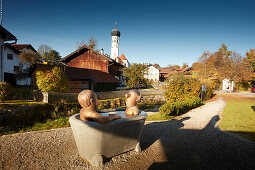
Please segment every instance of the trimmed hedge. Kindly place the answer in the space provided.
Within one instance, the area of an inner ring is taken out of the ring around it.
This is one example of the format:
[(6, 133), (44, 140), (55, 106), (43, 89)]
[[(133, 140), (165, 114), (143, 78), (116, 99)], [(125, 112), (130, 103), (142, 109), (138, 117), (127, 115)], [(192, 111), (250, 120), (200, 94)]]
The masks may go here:
[(178, 101), (170, 103), (167, 103), (163, 105), (159, 108), (159, 110), (163, 117), (164, 116), (170, 116), (179, 115), (184, 113), (200, 105), (201, 105), (201, 99), (198, 97), (194, 97), (187, 99), (183, 101)]

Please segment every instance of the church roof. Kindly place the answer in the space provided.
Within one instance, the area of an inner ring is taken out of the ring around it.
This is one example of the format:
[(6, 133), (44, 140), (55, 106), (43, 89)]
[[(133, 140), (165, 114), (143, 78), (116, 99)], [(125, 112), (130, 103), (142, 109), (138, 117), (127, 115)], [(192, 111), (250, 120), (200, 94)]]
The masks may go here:
[(116, 28), (114, 28), (111, 33), (111, 36), (116, 36), (120, 37), (120, 31)]
[(123, 55), (125, 54), (121, 54), (121, 56), (119, 58), (123, 60), (127, 60), (127, 58)]

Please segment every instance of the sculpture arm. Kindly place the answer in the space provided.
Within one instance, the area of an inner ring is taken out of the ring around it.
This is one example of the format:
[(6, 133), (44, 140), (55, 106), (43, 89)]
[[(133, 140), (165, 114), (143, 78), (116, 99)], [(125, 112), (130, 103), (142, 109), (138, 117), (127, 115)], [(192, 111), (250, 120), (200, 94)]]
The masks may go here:
[(93, 113), (95, 114), (91, 114), (85, 118), (88, 120), (91, 120), (104, 124), (108, 123), (113, 120), (120, 119), (122, 118), (119, 116), (102, 116), (102, 115), (98, 113)]

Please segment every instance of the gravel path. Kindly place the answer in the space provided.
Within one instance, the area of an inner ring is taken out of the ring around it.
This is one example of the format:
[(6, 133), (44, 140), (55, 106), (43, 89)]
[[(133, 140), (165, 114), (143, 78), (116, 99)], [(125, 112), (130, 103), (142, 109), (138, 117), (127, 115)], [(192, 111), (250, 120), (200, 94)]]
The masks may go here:
[(8, 135), (0, 137), (0, 152), (1, 158), (0, 169), (196, 169), (255, 169), (255, 165), (254, 161), (255, 155), (255, 143), (233, 134), (222, 131), (214, 127), (219, 118), (219, 114), (225, 105), (224, 100), (218, 100), (207, 104), (199, 108), (193, 110), (182, 116), (182, 120), (173, 120), (161, 122), (154, 122), (145, 125), (141, 139), (142, 153), (138, 154), (133, 151), (122, 154), (107, 160), (104, 167), (96, 168), (91, 166), (87, 161), (80, 158), (77, 151), (71, 129), (69, 128), (64, 128), (47, 131), (31, 132), (18, 134)]

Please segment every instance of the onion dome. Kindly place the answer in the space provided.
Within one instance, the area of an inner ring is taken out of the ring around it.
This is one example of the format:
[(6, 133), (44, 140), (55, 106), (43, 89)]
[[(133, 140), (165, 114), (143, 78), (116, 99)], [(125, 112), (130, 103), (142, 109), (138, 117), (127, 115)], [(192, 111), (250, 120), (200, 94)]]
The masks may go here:
[(116, 28), (114, 28), (111, 33), (111, 36), (116, 36), (120, 37), (120, 31)]

